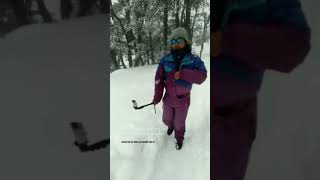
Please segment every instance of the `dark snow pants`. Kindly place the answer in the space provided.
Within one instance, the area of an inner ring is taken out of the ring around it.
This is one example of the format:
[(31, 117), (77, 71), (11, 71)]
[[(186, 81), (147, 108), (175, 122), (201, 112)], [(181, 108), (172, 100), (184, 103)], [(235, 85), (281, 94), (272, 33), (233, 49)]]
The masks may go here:
[(183, 142), (184, 138), (185, 130), (185, 124), (189, 106), (188, 104), (184, 104), (180, 106), (176, 107), (170, 106), (170, 104), (164, 103), (163, 104), (163, 117), (162, 119), (165, 125), (169, 128), (173, 128), (175, 133), (175, 137), (178, 143), (179, 142)]
[(214, 154), (210, 154), (213, 159), (213, 164), (211, 164), (213, 169), (211, 177), (215, 180), (243, 180), (245, 175), (249, 159), (251, 147), (255, 138), (256, 132), (256, 115), (257, 107), (256, 97), (238, 104), (226, 107), (218, 107), (214, 109), (213, 122), (213, 128), (211, 131), (212, 136), (213, 134), (211, 147)]

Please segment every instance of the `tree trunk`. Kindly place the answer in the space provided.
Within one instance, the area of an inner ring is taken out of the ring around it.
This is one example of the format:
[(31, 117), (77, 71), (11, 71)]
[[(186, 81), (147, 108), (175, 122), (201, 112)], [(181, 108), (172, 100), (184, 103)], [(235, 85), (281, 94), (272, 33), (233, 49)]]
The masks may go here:
[(28, 14), (27, 7), (24, 1), (25, 0), (12, 0), (13, 9), (16, 16), (17, 22), (19, 26), (25, 25), (31, 23), (30, 18)]
[(208, 15), (208, 18), (205, 14), (203, 17), (204, 17), (204, 23), (202, 35), (201, 45), (200, 54), (200, 58), (201, 58), (203, 50), (205, 39), (207, 31), (207, 27), (209, 23), (210, 19), (210, 15)]
[(32, 7), (32, 2), (34, 1), (30, 0), (25, 0), (25, 2), (27, 10), (29, 10), (29, 12)]
[(100, 0), (101, 13), (110, 13), (110, 4), (111, 2), (110, 1), (112, 0)]
[(123, 55), (121, 53), (119, 57), (120, 58), (121, 64), (124, 69), (126, 69), (127, 68), (125, 64), (123, 59)]
[(199, 6), (196, 7), (196, 12), (193, 18), (193, 22), (192, 23), (190, 37), (190, 41), (192, 41), (194, 33), (194, 29), (195, 23), (197, 19), (198, 15), (198, 10)]
[[(131, 21), (131, 10), (128, 8), (127, 7), (125, 14), (125, 15), (127, 22), (128, 27)], [(130, 4), (130, 0), (126, 0), (125, 3)]]
[(152, 33), (153, 32), (149, 31), (149, 42), (150, 52), (149, 50), (150, 54), (151, 62), (153, 64), (155, 64), (154, 52), (152, 44)]
[(117, 61), (117, 55), (115, 50), (113, 49), (112, 48), (110, 52), (111, 54), (111, 58), (114, 68), (114, 70), (120, 69), (120, 67)]
[(185, 11), (186, 7), (184, 2), (183, 4), (183, 7), (181, 11), (181, 14), (179, 26), (183, 26), (185, 22), (184, 23), (185, 15)]
[(176, 12), (175, 15), (175, 26), (176, 28), (180, 26), (179, 16), (180, 8), (180, 0), (176, 0), (176, 4), (175, 2), (176, 7), (175, 12)]
[(43, 18), (44, 22), (49, 23), (53, 22), (53, 20), (51, 14), (49, 13), (43, 0), (36, 0), (36, 3), (37, 1), (39, 11)]
[(167, 48), (168, 34), (168, 8), (169, 10), (168, 0), (163, 0), (164, 4), (164, 13), (163, 24), (164, 28), (163, 33), (164, 37), (163, 38), (163, 42), (165, 49)]
[(73, 8), (71, 0), (60, 0), (60, 14), (62, 19), (68, 19), (72, 16), (71, 15)]
[[(133, 67), (132, 54), (131, 50), (132, 48), (130, 44), (130, 40), (129, 33), (127, 33), (125, 28), (124, 25), (123, 25), (121, 20), (115, 13), (112, 9), (112, 6), (111, 9), (111, 16), (115, 18), (119, 23), (123, 33), (125, 35), (127, 43), (126, 42), (127, 48), (127, 53), (129, 65), (129, 67)], [(130, 22), (130, 16), (127, 16), (126, 14), (127, 22)]]
[(191, 0), (185, 0), (186, 12), (185, 20), (184, 25), (184, 26), (188, 33), (189, 37), (190, 40), (191, 37), (191, 30), (190, 32), (191, 28), (190, 29), (191, 21)]
[[(142, 35), (144, 27), (144, 13), (137, 11), (135, 11), (136, 18), (137, 24), (137, 42), (136, 51), (138, 54), (139, 55), (135, 58), (137, 62), (136, 65), (139, 66), (139, 64), (143, 66), (145, 64), (142, 58), (142, 53), (141, 55), (142, 49), (141, 44), (142, 46), (143, 42)], [(146, 12), (147, 8), (147, 4), (145, 3), (141, 3), (140, 5), (143, 12)]]
[(93, 2), (95, 1), (89, 0), (79, 0), (79, 9), (77, 15), (77, 17), (81, 17), (86, 16), (90, 14), (90, 11), (93, 5)]
[[(127, 45), (128, 48), (127, 53), (128, 57), (129, 67), (132, 67), (133, 66), (132, 51), (132, 46), (130, 44), (131, 41), (134, 37), (134, 35), (131, 28), (130, 31), (131, 29), (131, 34), (129, 34), (133, 37), (129, 37), (127, 33), (126, 35)], [(131, 10), (128, 8), (125, 13), (126, 19), (127, 27), (130, 27), (131, 17)], [(130, 4), (130, 0), (126, 0), (125, 2), (129, 4)]]

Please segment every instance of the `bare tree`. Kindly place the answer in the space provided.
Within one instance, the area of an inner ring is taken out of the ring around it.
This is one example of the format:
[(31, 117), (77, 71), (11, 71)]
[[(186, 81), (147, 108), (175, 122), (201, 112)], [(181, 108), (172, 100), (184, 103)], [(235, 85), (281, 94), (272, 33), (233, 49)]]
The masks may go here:
[(176, 28), (180, 26), (179, 16), (180, 12), (180, 0), (176, 0), (175, 3), (175, 26)]
[(43, 0), (36, 0), (38, 6), (38, 10), (40, 14), (41, 14), (44, 21), (44, 22), (49, 23), (51, 23), (53, 20), (51, 15), (47, 9), (45, 4)]
[(71, 17), (71, 13), (73, 9), (73, 6), (71, 0), (60, 0), (60, 14), (62, 19), (69, 19)]
[(185, 1), (182, 2), (183, 6), (181, 7), (183, 7), (180, 14), (181, 14), (180, 17), (180, 22), (179, 26), (182, 26), (184, 24), (185, 20), (185, 14), (186, 10)]
[(100, 3), (100, 7), (101, 13), (110, 13), (110, 8), (111, 0), (99, 0)]
[(154, 49), (152, 43), (152, 33), (153, 32), (149, 31), (149, 48), (150, 46), (149, 52), (149, 56), (151, 60), (151, 64), (155, 64)]
[(185, 0), (185, 4), (186, 8), (185, 17), (184, 26), (187, 31), (189, 35), (189, 39), (191, 39), (191, 8), (192, 8), (191, 4), (191, 0)]
[[(132, 53), (132, 46), (130, 44), (134, 39), (134, 35), (132, 30), (131, 28), (128, 32), (126, 29), (122, 21), (121, 20), (113, 10), (111, 4), (111, 17), (118, 21), (119, 24), (121, 28), (123, 35), (126, 37), (127, 53), (129, 63), (129, 67), (131, 67), (133, 66)], [(131, 13), (130, 10), (127, 10), (126, 12), (126, 16), (127, 24), (129, 24), (131, 20), (130, 13)], [(130, 2), (130, 0), (125, 0), (128, 2)]]
[(111, 72), (116, 70), (120, 69), (119, 63), (118, 63), (117, 59), (116, 50), (112, 49), (110, 51), (112, 63), (113, 65), (112, 69), (110, 69)]
[(208, 25), (210, 21), (210, 15), (207, 16), (206, 12), (205, 14), (204, 12), (204, 8), (203, 11), (203, 29), (201, 42), (200, 57), (201, 58), (203, 50), (204, 45), (206, 38), (206, 36)]
[(199, 12), (198, 14), (198, 7), (196, 7), (195, 11), (196, 11), (194, 16), (193, 19), (190, 32), (190, 40), (192, 40), (193, 39), (194, 31), (195, 24), (197, 20)]
[(168, 21), (169, 7), (168, 0), (163, 0), (164, 4), (164, 8), (163, 23), (163, 41), (164, 47), (167, 47), (168, 35)]
[(24, 25), (31, 23), (31, 19), (28, 13), (27, 7), (25, 1), (23, 0), (13, 0), (11, 1), (12, 3), (13, 9), (16, 16), (17, 22), (19, 26)]

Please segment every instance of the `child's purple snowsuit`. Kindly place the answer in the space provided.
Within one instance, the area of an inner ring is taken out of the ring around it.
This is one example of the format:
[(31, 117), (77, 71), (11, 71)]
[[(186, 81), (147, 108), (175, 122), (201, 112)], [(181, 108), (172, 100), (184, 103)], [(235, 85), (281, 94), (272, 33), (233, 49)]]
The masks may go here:
[(310, 31), (302, 11), (300, 3), (296, 0), (267, 0), (266, 3), (244, 10), (238, 10), (230, 13), (229, 19), (222, 30), (222, 54), (216, 57), (212, 57), (213, 76), (211, 85), (212, 89), (211, 100), (211, 104), (213, 115), (213, 119), (211, 131), (212, 136), (211, 143), (213, 163), (211, 167), (213, 168), (212, 175), (213, 179), (218, 180), (243, 180), (247, 167), (250, 152), (252, 144), (255, 138), (257, 119), (256, 121), (257, 106), (256, 97), (262, 81), (264, 71), (268, 69), (276, 70), (282, 72), (290, 72), (303, 61), (310, 49)]
[(188, 110), (190, 103), (190, 93), (193, 83), (200, 84), (205, 81), (207, 76), (207, 72), (204, 64), (199, 57), (192, 54), (186, 54), (184, 58), (182, 59), (180, 69), (180, 78), (177, 80), (175, 80), (174, 75), (178, 68), (173, 57), (170, 53), (161, 59), (155, 76), (155, 90), (153, 102), (158, 103), (161, 101), (163, 94), (164, 87), (166, 90), (165, 94), (163, 98), (163, 121), (169, 128), (173, 128), (175, 132), (175, 137), (177, 140), (177, 142), (182, 142), (184, 138), (185, 128), (185, 121), (187, 116)]

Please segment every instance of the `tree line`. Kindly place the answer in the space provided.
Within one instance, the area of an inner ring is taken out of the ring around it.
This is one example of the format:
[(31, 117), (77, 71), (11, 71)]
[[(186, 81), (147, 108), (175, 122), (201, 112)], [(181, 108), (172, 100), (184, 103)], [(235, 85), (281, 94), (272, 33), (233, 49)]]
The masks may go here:
[(154, 64), (158, 63), (160, 57), (167, 53), (169, 49), (168, 44), (168, 40), (171, 30), (177, 27), (183, 27), (188, 31), (189, 37), (193, 44), (201, 46), (200, 57), (202, 52), (204, 42), (206, 42), (209, 37), (207, 29), (208, 29), (209, 19), (209, 2), (206, 0), (117, 0), (119, 1), (111, 5), (111, 54), (112, 62), (110, 68), (111, 72), (118, 69), (132, 67)]
[[(8, 32), (21, 26), (34, 23), (37, 21), (35, 16), (40, 15), (42, 18), (42, 23), (51, 23), (55, 21), (48, 9), (46, 5), (44, 0), (0, 0), (0, 35)], [(68, 19), (74, 17), (81, 17), (91, 15), (97, 13), (109, 13), (110, 9), (110, 0), (60, 0), (60, 15), (62, 19)]]

